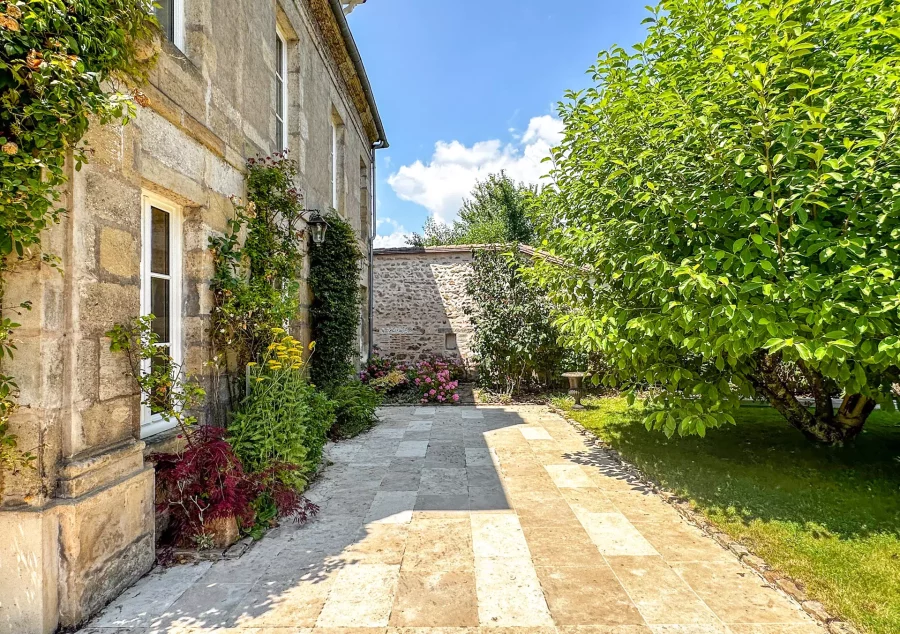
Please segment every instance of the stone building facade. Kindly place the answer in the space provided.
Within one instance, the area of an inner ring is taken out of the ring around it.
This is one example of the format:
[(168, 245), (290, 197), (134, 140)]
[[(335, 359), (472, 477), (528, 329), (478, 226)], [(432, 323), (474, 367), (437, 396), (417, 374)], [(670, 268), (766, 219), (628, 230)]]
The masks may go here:
[(380, 354), (401, 359), (419, 360), (435, 355), (458, 358), (471, 365), (473, 361), (471, 347), (473, 328), (465, 309), (471, 304), (465, 286), (472, 274), (473, 246), (442, 246), (442, 247), (378, 249), (374, 250), (374, 287), (373, 341)]
[[(142, 406), (125, 356), (109, 352), (108, 329), (152, 311), (161, 321), (173, 356), (182, 358), (189, 373), (209, 373), (212, 259), (208, 237), (222, 233), (233, 210), (229, 197), (244, 195), (245, 159), (287, 149), (299, 165), (298, 185), (309, 209), (335, 209), (357, 229), (361, 250), (370, 256), (374, 225), (373, 150), (387, 145), (365, 72), (345, 19), (340, 0), (157, 0), (165, 36), (159, 61), (144, 91), (151, 101), (130, 125), (91, 128), (86, 140), (94, 150), (90, 164), (70, 173), (63, 201), (67, 211), (60, 224), (47, 230), (42, 248), (59, 258), (58, 269), (38, 261), (16, 268), (9, 276), (5, 304), (32, 301), (16, 332), (18, 352), (14, 360), (3, 359), (2, 372), (18, 379), (21, 407), (10, 423), (21, 448), (37, 455), (35, 469), (5, 478), (0, 514), (0, 630), (2, 634), (43, 634), (84, 621), (148, 570), (154, 559), (154, 476), (145, 456), (148, 446), (172, 434)], [(360, 350), (368, 349), (368, 306), (364, 306)], [(358, 282), (369, 297), (370, 271), (367, 265)]]

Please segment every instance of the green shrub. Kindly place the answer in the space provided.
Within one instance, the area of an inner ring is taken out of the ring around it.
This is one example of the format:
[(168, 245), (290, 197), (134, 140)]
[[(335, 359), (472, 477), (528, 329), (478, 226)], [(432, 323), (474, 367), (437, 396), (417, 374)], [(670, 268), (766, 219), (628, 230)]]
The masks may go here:
[(327, 217), (328, 227), (324, 244), (313, 246), (310, 255), (310, 269), (309, 284), (314, 297), (310, 312), (312, 324), (313, 338), (316, 342), (316, 355), (312, 361), (310, 375), (316, 385), (327, 389), (345, 383), (354, 372), (354, 364), (359, 354), (358, 341), (362, 299), (359, 286), (361, 271), (362, 255), (359, 248), (356, 234), (350, 225), (334, 213)]
[(291, 336), (286, 335), (270, 345), (260, 364), (250, 363), (248, 373), (248, 394), (237, 410), (228, 429), (229, 441), (248, 470), (259, 473), (279, 464), (294, 465), (300, 469), (290, 474), (297, 486), (302, 486), (319, 464), (327, 434), (335, 422), (335, 407), (325, 394), (315, 389), (306, 379), (302, 344)]
[[(566, 269), (548, 262), (541, 277), (550, 299), (568, 307), (557, 322), (565, 342), (611, 360), (604, 382), (646, 395), (647, 426), (669, 434), (705, 434), (708, 429), (737, 422), (734, 414), (745, 397), (764, 398), (809, 439), (838, 445), (857, 437), (877, 403), (892, 409), (891, 384), (900, 380), (899, 251), (895, 246), (900, 235), (900, 72), (900, 5), (896, 2), (845, 0), (711, 0), (700, 2), (664, 0), (648, 19), (648, 38), (641, 44), (602, 53), (592, 71), (593, 87), (569, 94), (560, 111), (566, 135), (554, 153), (553, 188), (546, 188), (539, 223), (545, 249), (574, 265)], [(800, 400), (797, 387), (814, 395), (814, 410)], [(844, 402), (836, 409), (831, 396), (842, 393)]]
[(467, 292), (474, 304), (467, 311), (471, 316), (475, 332), (472, 345), (479, 367), (479, 380), (484, 387), (507, 394), (513, 394), (530, 387), (546, 387), (559, 372), (564, 349), (557, 344), (559, 334), (550, 317), (554, 307), (546, 293), (522, 274), (523, 262), (521, 256), (511, 257), (495, 250), (481, 250), (474, 253), (473, 274), (467, 283)]
[(375, 410), (382, 402), (382, 397), (375, 389), (360, 382), (356, 381), (334, 388), (330, 393), (330, 397), (334, 405), (336, 418), (328, 435), (335, 440), (352, 438), (372, 428), (377, 421)]

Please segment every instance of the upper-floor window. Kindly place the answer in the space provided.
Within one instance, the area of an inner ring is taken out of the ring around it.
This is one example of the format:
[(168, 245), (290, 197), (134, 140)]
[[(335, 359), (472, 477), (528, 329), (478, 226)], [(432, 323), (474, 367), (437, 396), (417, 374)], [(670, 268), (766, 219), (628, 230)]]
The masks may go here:
[(165, 37), (180, 49), (184, 49), (184, 0), (156, 0), (154, 11), (163, 33)]
[(283, 151), (287, 149), (288, 145), (287, 120), (287, 106), (288, 102), (287, 85), (287, 48), (286, 41), (280, 29), (276, 29), (276, 36), (275, 89), (276, 87), (275, 104), (276, 142), (278, 151)]
[(343, 181), (344, 177), (343, 170), (343, 159), (344, 125), (335, 111), (332, 115), (331, 130), (331, 150), (330, 154), (331, 174), (331, 187), (332, 199), (331, 204), (332, 208), (343, 214)]

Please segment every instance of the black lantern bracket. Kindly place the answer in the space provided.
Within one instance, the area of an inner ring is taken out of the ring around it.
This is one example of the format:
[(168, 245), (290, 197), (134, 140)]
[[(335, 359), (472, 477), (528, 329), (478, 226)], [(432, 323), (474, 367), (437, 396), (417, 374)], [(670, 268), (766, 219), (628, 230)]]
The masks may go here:
[(328, 222), (319, 210), (312, 209), (310, 210), (302, 210), (299, 215), (307, 224), (309, 228), (309, 232), (313, 242), (317, 246), (323, 244), (325, 239), (325, 235), (328, 227)]

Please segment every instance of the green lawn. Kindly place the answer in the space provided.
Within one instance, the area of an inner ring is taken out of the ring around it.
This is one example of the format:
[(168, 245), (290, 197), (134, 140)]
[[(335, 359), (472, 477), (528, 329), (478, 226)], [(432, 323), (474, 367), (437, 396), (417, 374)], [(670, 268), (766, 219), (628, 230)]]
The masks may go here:
[[(669, 490), (686, 496), (722, 530), (741, 541), (772, 565), (805, 585), (807, 594), (823, 603), (831, 612), (843, 616), (871, 634), (895, 634), (900, 632), (900, 414), (875, 412), (862, 435), (853, 445), (843, 448), (814, 447), (769, 407), (747, 406), (740, 411), (737, 426), (710, 431), (704, 439), (695, 437), (666, 439), (660, 432), (647, 432), (640, 423), (640, 413), (628, 409), (623, 399), (586, 399), (587, 410), (569, 414), (618, 450), (623, 456)], [(555, 403), (567, 410), (570, 402), (559, 400)]]

